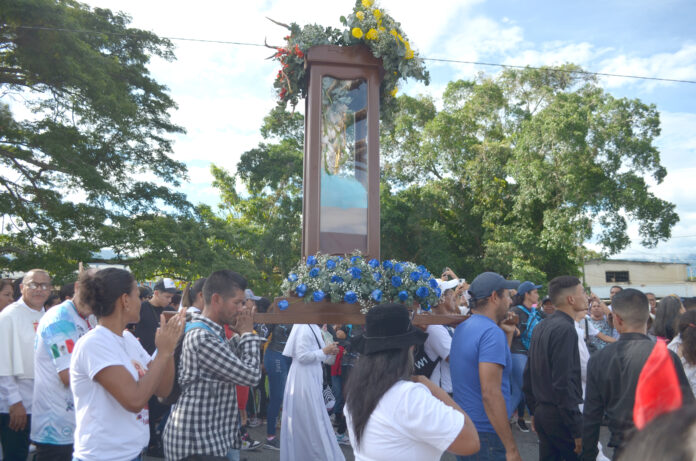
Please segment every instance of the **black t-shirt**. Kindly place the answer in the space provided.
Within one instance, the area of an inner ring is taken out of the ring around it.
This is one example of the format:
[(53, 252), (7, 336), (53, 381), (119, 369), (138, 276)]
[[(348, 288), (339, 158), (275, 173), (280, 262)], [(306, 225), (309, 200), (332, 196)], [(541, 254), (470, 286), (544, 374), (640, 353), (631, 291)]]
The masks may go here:
[(161, 307), (153, 306), (149, 301), (145, 301), (141, 304), (140, 317), (139, 322), (135, 325), (134, 334), (139, 340), (144, 349), (151, 355), (153, 354), (156, 349), (155, 342), (155, 334), (160, 325), (160, 316), (163, 311), (175, 311), (170, 307)]

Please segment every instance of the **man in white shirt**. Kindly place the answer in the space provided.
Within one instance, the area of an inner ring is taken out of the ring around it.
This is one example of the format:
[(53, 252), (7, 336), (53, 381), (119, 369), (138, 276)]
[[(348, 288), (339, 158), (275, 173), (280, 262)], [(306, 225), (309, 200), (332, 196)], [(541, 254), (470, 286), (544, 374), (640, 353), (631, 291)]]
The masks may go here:
[[(76, 306), (71, 299), (66, 299), (63, 303), (49, 310), (42, 318), (38, 326), (35, 347), (35, 374), (33, 412), (30, 437), (37, 447), (34, 461), (72, 461), (74, 435), (76, 420), (73, 398), (69, 385), (70, 361), (76, 341), (97, 324), (96, 318), (92, 315), (90, 307)], [(74, 292), (79, 292), (79, 283), (74, 288)]]
[(28, 455), (34, 381), (34, 343), (36, 331), (40, 320), (44, 313), (44, 303), (50, 294), (51, 280), (48, 273), (41, 269), (33, 269), (26, 274), (20, 287), (22, 298), (5, 308), (0, 315), (0, 395), (0, 431), (5, 461), (25, 461)]

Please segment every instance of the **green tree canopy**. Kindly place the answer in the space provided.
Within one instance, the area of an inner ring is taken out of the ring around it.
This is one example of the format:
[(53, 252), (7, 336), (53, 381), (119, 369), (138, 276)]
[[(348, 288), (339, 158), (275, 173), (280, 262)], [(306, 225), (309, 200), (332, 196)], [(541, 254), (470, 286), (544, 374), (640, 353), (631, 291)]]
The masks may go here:
[(183, 196), (171, 190), (186, 174), (185, 165), (170, 158), (172, 145), (169, 136), (184, 130), (171, 122), (169, 112), (177, 107), (164, 86), (151, 77), (147, 68), (151, 56), (174, 60), (171, 43), (149, 32), (128, 27), (130, 17), (70, 0), (9, 0), (0, 6), (0, 213), (5, 225), (0, 236), (0, 267), (10, 270), (41, 266), (56, 274), (66, 274), (73, 271), (79, 261), (89, 261), (92, 254), (105, 247), (118, 249), (127, 246), (134, 232), (138, 231), (137, 218), (152, 219), (157, 215), (191, 213), (190, 206)]

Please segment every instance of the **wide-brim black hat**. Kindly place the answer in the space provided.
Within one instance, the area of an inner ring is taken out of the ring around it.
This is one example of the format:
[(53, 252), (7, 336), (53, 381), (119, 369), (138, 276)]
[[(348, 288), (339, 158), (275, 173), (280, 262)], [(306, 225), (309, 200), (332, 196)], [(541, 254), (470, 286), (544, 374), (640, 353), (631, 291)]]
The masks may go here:
[(352, 346), (359, 352), (367, 355), (387, 350), (406, 348), (415, 345), (421, 345), (426, 341), (428, 334), (412, 325), (408, 309), (402, 304), (391, 303), (374, 306), (366, 315), (366, 328), (363, 334), (353, 339)]

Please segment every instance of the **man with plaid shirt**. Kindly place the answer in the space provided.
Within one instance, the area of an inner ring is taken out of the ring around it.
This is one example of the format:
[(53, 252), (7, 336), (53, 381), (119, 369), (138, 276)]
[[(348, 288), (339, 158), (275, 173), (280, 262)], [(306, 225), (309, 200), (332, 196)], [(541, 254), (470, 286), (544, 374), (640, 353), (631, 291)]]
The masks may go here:
[[(164, 449), (166, 460), (183, 460), (196, 455), (216, 456), (221, 458), (238, 459), (240, 446), (238, 409), (235, 385), (256, 386), (261, 378), (260, 347), (264, 340), (253, 332), (253, 308), (244, 308), (246, 281), (240, 274), (227, 270), (221, 270), (210, 275), (204, 284), (203, 291), (205, 306), (201, 314), (193, 314), (183, 340), (178, 379), (182, 393), (173, 407), (163, 434)], [(239, 335), (227, 341), (222, 327), (226, 324), (233, 326)]]

